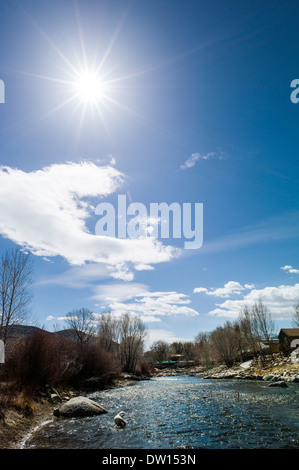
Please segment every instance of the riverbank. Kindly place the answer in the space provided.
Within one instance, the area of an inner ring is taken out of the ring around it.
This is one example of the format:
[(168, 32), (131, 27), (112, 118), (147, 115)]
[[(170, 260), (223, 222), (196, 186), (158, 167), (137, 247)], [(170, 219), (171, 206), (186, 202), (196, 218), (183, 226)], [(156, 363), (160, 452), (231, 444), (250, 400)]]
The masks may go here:
[(27, 434), (35, 428), (40, 426), (44, 422), (53, 418), (53, 414), (54, 408), (73, 397), (80, 395), (82, 392), (71, 390), (59, 390), (48, 388), (31, 398), (26, 397), (21, 393), (10, 399), (10, 402), (1, 410), (0, 429), (0, 449), (15, 449), (20, 447), (20, 444)]
[(299, 383), (299, 362), (295, 363), (291, 357), (285, 357), (278, 353), (272, 356), (268, 355), (263, 357), (260, 356), (252, 360), (245, 363), (235, 365), (232, 367), (228, 367), (224, 365), (217, 366), (213, 368), (207, 368), (202, 366), (198, 366), (185, 368), (165, 368), (156, 371), (155, 376), (159, 377), (166, 376), (174, 376), (184, 374), (200, 377), (204, 379), (232, 379), (255, 380), (261, 380), (275, 382), (286, 382)]
[(299, 383), (299, 363), (295, 363), (291, 357), (285, 357), (277, 353), (272, 356), (268, 355), (264, 357), (260, 356), (246, 363), (236, 365), (236, 366), (229, 368), (223, 365), (211, 370), (206, 373), (201, 374), (202, 378), (207, 379), (230, 379), (253, 380), (260, 380), (272, 382)]
[[(54, 409), (75, 396), (85, 396), (95, 390), (65, 390), (47, 389), (31, 400), (26, 402), (20, 399), (13, 400), (10, 406), (6, 407), (4, 412), (0, 413), (0, 449), (15, 449), (20, 448), (21, 444), (24, 440), (35, 428), (39, 427), (46, 421), (54, 419), (53, 414)], [(211, 369), (201, 366), (182, 368), (166, 368), (162, 370), (157, 369), (152, 373), (152, 377), (175, 376), (182, 375), (197, 376), (204, 379), (229, 379), (252, 380), (260, 380), (270, 382), (299, 383), (299, 363), (292, 362), (291, 358), (283, 357), (279, 355), (267, 356), (263, 358), (257, 358), (244, 364), (239, 364), (229, 368), (224, 365), (218, 366)], [(148, 380), (150, 377), (138, 377), (132, 374), (128, 374), (122, 373), (107, 389), (123, 388), (134, 385), (141, 380)]]
[[(180, 372), (176, 377), (154, 377), (150, 380), (136, 382), (136, 386), (116, 388), (92, 393), (88, 397), (100, 404), (109, 412), (92, 418), (56, 419), (49, 425), (44, 426), (30, 436), (26, 442), (25, 449), (47, 450), (74, 449), (95, 449), (110, 452), (114, 449), (150, 449), (160, 450), (177, 449), (258, 449), (298, 448), (299, 420), (297, 410), (299, 391), (297, 384), (289, 384), (288, 388), (275, 389), (267, 387), (268, 383), (246, 380), (206, 380)], [(120, 410), (124, 410), (127, 426), (121, 430), (114, 425), (113, 418)]]
[[(21, 394), (13, 399), (9, 405), (3, 410), (0, 409), (0, 449), (20, 449), (22, 443), (27, 436), (37, 428), (39, 428), (44, 422), (55, 419), (53, 413), (55, 408), (59, 407), (68, 400), (77, 396), (86, 396), (95, 390), (91, 389), (77, 390), (74, 389), (68, 390), (49, 388), (41, 392), (31, 399), (25, 399)], [(106, 387), (108, 389), (121, 388), (131, 386), (135, 384), (140, 380), (145, 380), (149, 378), (145, 377), (137, 377), (132, 374), (121, 374), (111, 385)]]
[(35, 401), (34, 406), (35, 410), (31, 416), (27, 416), (22, 412), (14, 408), (10, 408), (5, 411), (5, 422), (1, 421), (0, 428), (0, 449), (16, 449), (20, 447), (20, 444), (25, 437), (30, 431), (39, 426), (45, 421), (52, 418), (53, 412), (53, 406), (49, 403), (36, 403)]

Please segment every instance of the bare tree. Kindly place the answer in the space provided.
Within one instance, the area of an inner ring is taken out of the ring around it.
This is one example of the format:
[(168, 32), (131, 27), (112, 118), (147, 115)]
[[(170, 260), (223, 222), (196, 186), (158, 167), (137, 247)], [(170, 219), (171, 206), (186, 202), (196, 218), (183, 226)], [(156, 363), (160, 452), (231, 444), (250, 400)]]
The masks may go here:
[(299, 301), (294, 307), (293, 319), (293, 323), (295, 328), (299, 328)]
[(26, 254), (17, 249), (5, 252), (1, 258), (0, 267), (0, 290), (1, 300), (0, 337), (6, 343), (9, 327), (13, 325), (22, 323), (25, 319), (28, 313), (27, 309), (29, 304), (32, 299), (32, 276), (33, 266), (32, 259), (30, 254)]
[(210, 333), (202, 332), (201, 332), (196, 335), (194, 342), (195, 342), (195, 349), (197, 357), (200, 361), (204, 363), (208, 363), (211, 359), (211, 350)]
[(125, 312), (119, 320), (120, 334), (119, 355), (123, 369), (128, 372), (134, 372), (136, 367), (137, 361), (142, 357), (144, 346), (144, 341), (146, 334), (145, 326), (138, 315), (131, 315)]
[(86, 308), (79, 308), (67, 313), (66, 318), (65, 316), (65, 321), (69, 328), (73, 330), (81, 346), (89, 341), (95, 332), (95, 321), (93, 316), (93, 312)]
[(162, 362), (168, 359), (170, 348), (169, 344), (164, 341), (160, 340), (152, 344), (150, 350), (153, 351), (153, 357), (155, 361)]
[(184, 343), (181, 341), (176, 341), (171, 344), (172, 353), (175, 355), (183, 355), (184, 353)]
[(118, 348), (118, 344), (120, 331), (120, 327), (118, 319), (112, 316), (110, 311), (109, 313), (104, 313), (99, 316), (98, 323), (98, 330), (97, 334), (100, 345), (108, 352), (115, 352)]
[(230, 322), (226, 322), (224, 327), (219, 327), (211, 333), (211, 341), (215, 351), (216, 355), (220, 361), (226, 363), (227, 367), (231, 367), (235, 362), (238, 356), (239, 351), (239, 347), (237, 334), (234, 326)]
[(265, 305), (260, 301), (257, 303), (253, 304), (252, 309), (252, 315), (253, 317), (255, 334), (259, 342), (260, 346), (263, 344), (269, 346), (274, 334), (275, 330), (275, 326), (272, 320), (271, 314)]
[(256, 330), (254, 318), (252, 313), (252, 309), (248, 306), (245, 306), (242, 311), (239, 317), (238, 321), (242, 338), (242, 353), (249, 351), (257, 354), (259, 348), (258, 341), (256, 334)]

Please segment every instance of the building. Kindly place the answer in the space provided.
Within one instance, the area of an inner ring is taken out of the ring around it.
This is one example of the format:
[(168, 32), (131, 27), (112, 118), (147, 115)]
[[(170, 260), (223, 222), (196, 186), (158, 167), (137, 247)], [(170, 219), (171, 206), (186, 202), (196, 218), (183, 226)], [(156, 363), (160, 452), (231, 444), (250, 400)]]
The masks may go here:
[(279, 335), (278, 335), (280, 347), (281, 352), (282, 351), (290, 351), (294, 349), (299, 346), (299, 328), (284, 328), (286, 329), (281, 329)]
[(173, 354), (170, 356), (170, 360), (173, 361), (177, 362), (180, 361), (184, 360), (184, 355), (180, 354)]

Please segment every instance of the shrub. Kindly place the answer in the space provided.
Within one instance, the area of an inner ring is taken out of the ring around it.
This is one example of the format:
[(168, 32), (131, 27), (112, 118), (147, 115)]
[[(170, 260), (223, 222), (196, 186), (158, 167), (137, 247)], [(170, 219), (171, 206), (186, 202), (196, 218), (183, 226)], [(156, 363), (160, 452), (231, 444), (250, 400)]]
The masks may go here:
[(22, 340), (19, 340), (10, 346), (7, 353), (7, 357), (4, 369), (4, 377), (7, 381), (15, 383), (18, 389), (26, 390), (27, 394), (33, 393), (37, 388), (47, 386), (55, 386), (63, 382), (67, 376), (69, 368), (73, 362), (74, 350), (74, 343), (68, 339), (40, 331), (35, 331), (32, 335)]
[(154, 368), (150, 366), (147, 362), (143, 361), (138, 361), (138, 362), (136, 366), (135, 373), (138, 376), (145, 376), (150, 377), (152, 372)]
[(39, 389), (45, 387), (93, 385), (95, 387), (101, 387), (110, 383), (121, 371), (120, 363), (115, 355), (104, 350), (96, 343), (91, 342), (83, 345), (76, 341), (59, 335), (37, 330), (30, 336), (24, 339), (16, 341), (7, 348), (6, 360), (1, 377), (2, 381), (9, 383), (15, 390), (24, 392), (27, 397), (32, 395)]
[(113, 353), (108, 352), (96, 343), (88, 343), (80, 347), (80, 353), (77, 359), (77, 372), (70, 379), (70, 383), (75, 386), (82, 385), (93, 387), (101, 387), (111, 383), (116, 376), (121, 372), (121, 368), (120, 363)]

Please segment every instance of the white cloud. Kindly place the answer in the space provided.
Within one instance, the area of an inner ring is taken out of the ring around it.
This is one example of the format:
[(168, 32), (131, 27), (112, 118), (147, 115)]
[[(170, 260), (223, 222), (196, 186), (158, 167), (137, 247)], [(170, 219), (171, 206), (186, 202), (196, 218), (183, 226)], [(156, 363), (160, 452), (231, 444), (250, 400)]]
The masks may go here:
[(150, 270), (154, 270), (154, 267), (150, 265), (142, 264), (137, 264), (134, 266), (137, 271)]
[(284, 265), (286, 266), (279, 268), (289, 273), (294, 274), (299, 274), (299, 270), (294, 268), (290, 265)]
[(57, 320), (62, 321), (70, 320), (75, 321), (79, 318), (76, 316), (70, 317), (72, 316), (60, 316), (62, 317), (58, 317)]
[(199, 160), (207, 160), (216, 155), (215, 154), (214, 152), (209, 152), (208, 154), (202, 155), (198, 153), (195, 153), (190, 156), (180, 167), (180, 169), (184, 170), (192, 167), (195, 166), (196, 162)]
[(148, 286), (142, 284), (134, 283), (122, 284), (110, 284), (97, 286), (94, 288), (94, 292), (93, 299), (107, 303), (116, 302), (122, 302), (131, 299), (136, 296), (143, 295), (147, 292)]
[(229, 299), (220, 304), (216, 304), (216, 308), (208, 313), (220, 317), (237, 318), (242, 310), (247, 305), (251, 305), (260, 301), (261, 300), (269, 310), (273, 316), (274, 319), (279, 320), (290, 320), (293, 314), (293, 309), (299, 298), (299, 284), (289, 285), (271, 286), (260, 289), (253, 289), (241, 299), (235, 300)]
[(161, 319), (157, 317), (148, 315), (149, 316), (143, 316), (141, 315), (140, 317), (143, 322), (146, 323), (150, 323), (161, 322)]
[(55, 317), (50, 315), (48, 317), (47, 315), (46, 321), (51, 321), (55, 319)]
[(90, 286), (90, 283), (104, 279), (110, 278), (110, 272), (109, 268), (101, 264), (93, 263), (88, 263), (81, 266), (72, 267), (61, 274), (55, 274), (55, 276), (50, 276), (43, 278), (39, 278), (35, 283), (35, 285), (58, 285), (67, 287), (72, 288), (85, 288)]
[[(160, 317), (181, 315), (186, 316), (198, 316), (199, 313), (188, 305), (192, 302), (186, 294), (174, 292), (149, 292), (145, 290), (146, 286), (141, 284), (128, 284), (121, 289), (121, 285), (99, 286), (99, 294), (102, 300), (111, 301), (106, 306), (114, 316), (119, 316), (124, 313), (128, 313), (140, 315), (146, 321), (159, 321)], [(131, 285), (132, 289), (130, 290)]]
[(157, 328), (147, 329), (147, 331), (146, 345), (148, 349), (154, 342), (159, 341), (163, 341), (169, 344), (173, 343), (174, 342), (181, 342), (190, 341), (190, 338), (184, 338), (177, 335), (173, 332), (173, 331), (161, 328), (161, 329)]
[(243, 286), (239, 283), (235, 281), (229, 281), (229, 282), (225, 284), (223, 288), (212, 289), (210, 290), (207, 289), (202, 287), (196, 288), (194, 289), (194, 293), (204, 293), (208, 295), (219, 297), (228, 297), (232, 295), (240, 295), (242, 291), (246, 289), (250, 289), (254, 287), (254, 285), (245, 284), (245, 286)]
[(38, 256), (47, 257), (62, 256), (72, 265), (82, 265), (86, 263), (101, 263), (106, 267), (110, 276), (129, 280), (133, 278), (132, 270), (136, 264), (139, 271), (144, 266), (148, 269), (153, 264), (169, 261), (179, 255), (180, 251), (173, 247), (164, 245), (152, 237), (148, 237), (136, 239), (120, 239), (100, 236), (90, 233), (86, 225), (86, 220), (90, 217), (93, 207), (87, 198), (104, 197), (116, 191), (124, 180), (124, 176), (112, 166), (99, 166), (91, 162), (71, 163), (55, 164), (36, 171), (26, 172), (8, 167), (0, 167), (0, 233), (7, 238)]

